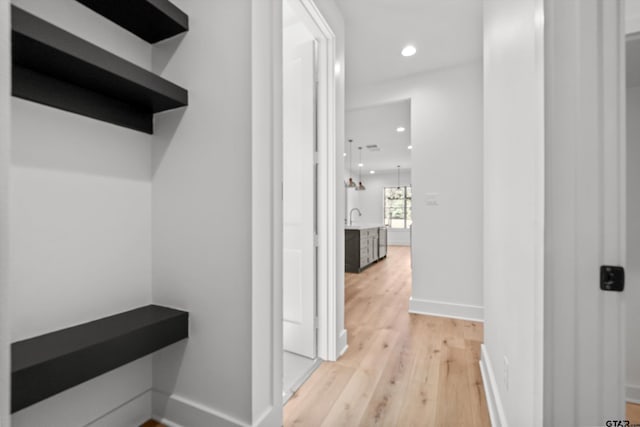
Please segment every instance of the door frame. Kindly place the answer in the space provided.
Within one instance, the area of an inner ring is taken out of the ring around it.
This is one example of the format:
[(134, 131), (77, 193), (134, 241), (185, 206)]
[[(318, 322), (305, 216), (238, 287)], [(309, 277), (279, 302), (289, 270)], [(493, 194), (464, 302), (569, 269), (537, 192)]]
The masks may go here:
[(336, 86), (334, 74), (336, 57), (335, 34), (313, 0), (291, 0), (290, 4), (312, 33), (317, 43), (317, 77), (318, 81), (317, 98), (317, 137), (318, 155), (317, 202), (316, 200), (318, 235), (317, 281), (317, 310), (318, 318), (317, 341), (317, 356), (322, 359), (332, 361), (337, 360), (337, 322), (336, 259), (337, 243), (335, 237), (337, 233), (336, 202), (337, 193), (334, 178), (336, 174)]
[[(282, 116), (283, 42), (282, 1), (251, 0), (251, 96), (252, 132), (251, 151), (251, 290), (251, 425), (259, 426), (282, 425), (283, 312), (282, 289), (283, 232), (282, 197), (283, 164), (282, 145)], [(334, 67), (336, 53), (336, 37), (312, 0), (294, 0), (303, 6), (320, 31), (319, 56), (319, 143), (321, 150), (319, 154), (319, 236), (320, 240), (318, 290), (319, 317), (318, 356), (327, 360), (336, 360), (337, 286), (336, 264), (337, 238), (335, 173), (336, 169), (336, 103)]]
[[(627, 362), (630, 350), (627, 346), (628, 334), (632, 332), (625, 329), (625, 336), (623, 340), (623, 356), (625, 361), (624, 392), (625, 403), (631, 403), (638, 404), (640, 396), (638, 393), (637, 384), (631, 383), (626, 372)], [(640, 17), (635, 17), (635, 24), (629, 26), (629, 20), (626, 26), (625, 47), (630, 42), (640, 43)], [(632, 182), (628, 173), (632, 167), (638, 167), (632, 164), (633, 160), (627, 159), (625, 163), (626, 167), (625, 183), (630, 190), (630, 183)], [(628, 312), (627, 301), (632, 301), (632, 297), (628, 294), (624, 296), (625, 312), (624, 327), (628, 328), (631, 323), (629, 318), (626, 314)], [(626, 119), (629, 114), (625, 112), (625, 116), (626, 144), (625, 148), (628, 158), (629, 148), (631, 147), (629, 135), (629, 131), (626, 124)], [(625, 227), (628, 223), (627, 219), (630, 214), (629, 202), (627, 199), (627, 205), (625, 211)], [(629, 253), (628, 251), (630, 236), (625, 233), (626, 241), (625, 247), (627, 251), (627, 258)], [(629, 89), (637, 89), (635, 87), (628, 88), (625, 81), (625, 96), (629, 94)], [(625, 289), (629, 286), (636, 284), (628, 281), (629, 275), (627, 275)], [(624, 191), (625, 196), (627, 197), (632, 193), (629, 191)], [(626, 54), (625, 56), (625, 73), (626, 71)], [(630, 267), (626, 264), (625, 268)], [(628, 105), (625, 101), (625, 106)]]
[(11, 71), (11, 54), (9, 29), (11, 28), (10, 21), (10, 2), (6, 0), (0, 0), (0, 28), (6, 29), (0, 39), (0, 195), (0, 426), (8, 426), (10, 421), (10, 381), (11, 377), (10, 360), (10, 335), (9, 296), (9, 261), (10, 229), (9, 225), (10, 159), (10, 148), (11, 144), (10, 131)]

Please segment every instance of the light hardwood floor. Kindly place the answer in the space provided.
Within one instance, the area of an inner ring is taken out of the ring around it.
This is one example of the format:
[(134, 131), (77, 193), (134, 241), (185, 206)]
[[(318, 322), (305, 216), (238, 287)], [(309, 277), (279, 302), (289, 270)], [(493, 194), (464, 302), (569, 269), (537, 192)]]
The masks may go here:
[(450, 426), (489, 427), (490, 422), (478, 363), (484, 328), (481, 323), (434, 317), (408, 314), (411, 280), (409, 247), (390, 247), (388, 257), (359, 274), (346, 273), (345, 282), (345, 322), (348, 333), (349, 349), (336, 363), (324, 362), (309, 379), (293, 396), (284, 407), (284, 426)]
[(632, 424), (640, 424), (640, 405), (637, 404), (627, 403), (626, 407), (627, 411), (626, 410), (627, 414), (626, 416), (628, 421)]
[[(632, 424), (640, 424), (640, 405), (635, 404), (627, 403), (627, 420)], [(157, 422), (158, 421), (150, 420), (139, 427), (166, 427), (166, 426)], [(285, 417), (285, 425), (291, 424), (291, 421), (287, 422)], [(364, 424), (366, 425), (365, 420), (362, 420), (361, 425)], [(411, 425), (421, 425), (417, 422)], [(285, 409), (285, 416), (286, 418), (286, 407)], [(484, 421), (488, 423), (488, 419)], [(478, 423), (475, 425), (483, 425)], [(384, 424), (378, 423), (382, 426)]]

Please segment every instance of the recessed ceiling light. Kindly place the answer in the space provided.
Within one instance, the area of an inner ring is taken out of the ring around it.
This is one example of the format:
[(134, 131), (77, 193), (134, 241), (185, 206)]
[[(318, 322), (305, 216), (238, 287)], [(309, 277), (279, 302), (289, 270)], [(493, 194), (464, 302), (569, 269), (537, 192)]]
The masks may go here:
[(405, 130), (405, 128), (401, 126), (399, 127), (397, 127), (396, 131), (399, 132), (404, 132)]
[(375, 174), (375, 170), (370, 170), (369, 173), (371, 174)]
[(343, 154), (343, 157), (346, 157), (347, 153), (345, 151)]
[(406, 57), (408, 57), (412, 56), (416, 54), (417, 50), (413, 45), (408, 45), (402, 49), (401, 54)]
[(412, 150), (413, 146), (412, 148), (412, 145), (409, 145), (407, 148), (410, 150)]
[(359, 163), (358, 166), (358, 167), (362, 167), (365, 165), (363, 163)]

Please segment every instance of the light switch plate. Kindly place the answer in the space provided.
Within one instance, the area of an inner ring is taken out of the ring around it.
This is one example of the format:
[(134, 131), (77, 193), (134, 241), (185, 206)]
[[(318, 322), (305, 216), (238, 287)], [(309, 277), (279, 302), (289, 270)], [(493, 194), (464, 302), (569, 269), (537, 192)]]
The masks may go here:
[(425, 197), (426, 205), (429, 206), (439, 206), (439, 193), (426, 193)]

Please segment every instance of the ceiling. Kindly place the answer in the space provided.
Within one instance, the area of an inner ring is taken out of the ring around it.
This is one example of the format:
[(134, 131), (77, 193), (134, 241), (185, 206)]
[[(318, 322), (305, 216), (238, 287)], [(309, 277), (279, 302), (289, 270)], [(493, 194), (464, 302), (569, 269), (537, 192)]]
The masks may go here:
[[(351, 88), (371, 85), (480, 59), (482, 55), (482, 0), (335, 0), (345, 19), (346, 47), (345, 65), (347, 97)], [(410, 117), (410, 101), (388, 104), (347, 111), (346, 118), (346, 137), (354, 139), (354, 156), (353, 167), (357, 170), (357, 146), (377, 144), (381, 151), (373, 152), (363, 150), (364, 173), (368, 174), (370, 168), (378, 171), (395, 170), (399, 163), (403, 169), (411, 168), (411, 150), (406, 149), (411, 140)], [(410, 43), (418, 49), (416, 55), (404, 58), (399, 52)], [(395, 129), (402, 124), (407, 130), (403, 133), (397, 133)]]
[[(346, 45), (346, 56), (345, 65), (347, 86), (365, 85), (398, 78), (426, 71), (450, 66), (480, 58), (482, 54), (482, 1), (478, 0), (335, 0), (345, 19)], [(406, 44), (412, 44), (418, 49), (414, 57), (402, 57), (400, 51)]]
[[(346, 148), (345, 166), (348, 170), (350, 163), (354, 174), (358, 171), (359, 156), (358, 147), (362, 145), (362, 162), (364, 166), (362, 170), (363, 177), (368, 174), (371, 169), (379, 173), (388, 170), (396, 170), (398, 164), (403, 169), (411, 168), (411, 151), (407, 148), (411, 140), (410, 115), (410, 101), (406, 100), (372, 107), (350, 110), (346, 112), (346, 129), (347, 139), (352, 139), (353, 160), (349, 158), (349, 142), (345, 143)], [(367, 148), (366, 145), (378, 145), (380, 151), (373, 151)], [(405, 131), (400, 133), (395, 130), (400, 126), (404, 127)]]

